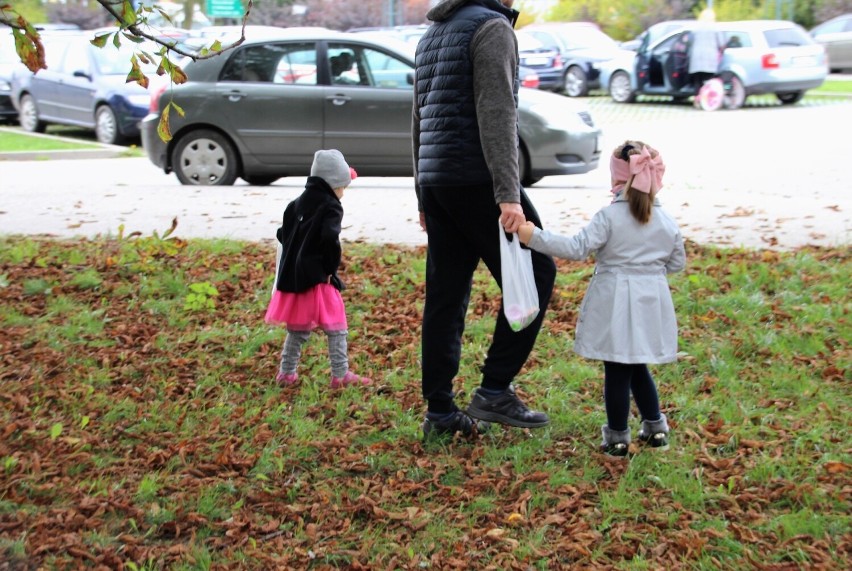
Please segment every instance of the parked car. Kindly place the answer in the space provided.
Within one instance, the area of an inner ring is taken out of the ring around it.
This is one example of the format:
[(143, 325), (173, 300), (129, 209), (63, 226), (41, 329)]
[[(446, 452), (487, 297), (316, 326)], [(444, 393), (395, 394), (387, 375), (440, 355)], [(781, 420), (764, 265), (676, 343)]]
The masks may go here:
[(556, 49), (545, 47), (540, 41), (530, 34), (519, 30), (516, 34), (518, 45), (520, 65), (524, 68), (534, 71), (539, 79), (538, 88), (556, 92), (563, 92), (565, 85), (565, 69), (560, 52)]
[(597, 25), (585, 22), (571, 22), (567, 23), (544, 23), (525, 26), (519, 30), (531, 35), (541, 42), (543, 46), (558, 51), (561, 55), (564, 70), (564, 92), (571, 97), (586, 96), (590, 90), (601, 88), (599, 79), (601, 63), (615, 56), (619, 49), (618, 43), (599, 29)]
[(829, 20), (813, 28), (810, 33), (815, 40), (825, 48), (827, 54), (829, 68), (834, 71), (852, 70), (852, 14), (844, 14)]
[(772, 93), (785, 105), (800, 101), (808, 89), (819, 87), (826, 78), (828, 71), (825, 51), (799, 26), (793, 22), (776, 20), (753, 20), (736, 22), (698, 23), (675, 29), (654, 42), (647, 37), (634, 56), (620, 55), (611, 60), (603, 73), (611, 97), (618, 102), (633, 102), (639, 94), (672, 96), (676, 101), (696, 95), (695, 85), (686, 79), (686, 63), (689, 46), (684, 35), (692, 33), (700, 26), (711, 29), (716, 33), (721, 50), (719, 74), (725, 85), (725, 106), (734, 109), (741, 107), (749, 95)]
[(0, 121), (5, 122), (14, 122), (17, 118), (18, 113), (12, 102), (11, 95), (11, 82), (13, 71), (17, 68), (22, 66), (14, 46), (14, 41), (10, 33), (0, 34)]
[[(140, 45), (126, 41), (117, 49), (110, 41), (102, 49), (90, 44), (94, 31), (78, 33), (43, 34), (47, 67), (34, 74), (25, 69), (16, 70), (12, 79), (12, 100), (19, 114), (19, 122), (26, 131), (43, 132), (48, 124), (70, 125), (94, 130), (98, 141), (109, 144), (118, 144), (139, 137), (139, 121), (146, 115), (150, 101), (150, 92), (136, 83), (125, 81), (131, 69), (130, 57)], [(154, 75), (156, 63), (140, 63), (143, 73)], [(157, 50), (157, 46), (144, 44), (140, 47), (151, 53)]]
[[(284, 176), (308, 176), (315, 149), (338, 148), (362, 176), (412, 176), (411, 119), (414, 74), (414, 45), (392, 39), (315, 29), (282, 29), (276, 37), (248, 38), (243, 44), (219, 57), (187, 63), (184, 69), (190, 81), (153, 94), (150, 112), (141, 122), (142, 144), (151, 162), (168, 173), (173, 171), (181, 183), (191, 185), (232, 185), (238, 177), (254, 185), (267, 185)], [(600, 131), (586, 110), (554, 94), (522, 87), (519, 97), (520, 167), (524, 183), (529, 185), (548, 175), (583, 173), (598, 167)], [(163, 110), (172, 103), (181, 107), (185, 115), (170, 112), (171, 141), (163, 142), (157, 130)]]

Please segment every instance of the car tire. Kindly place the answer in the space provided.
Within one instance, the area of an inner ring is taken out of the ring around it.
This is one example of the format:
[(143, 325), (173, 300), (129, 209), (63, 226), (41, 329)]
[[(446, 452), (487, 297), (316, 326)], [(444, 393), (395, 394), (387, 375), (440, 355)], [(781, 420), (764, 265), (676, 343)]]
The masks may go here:
[(732, 74), (728, 77), (723, 79), (725, 86), (725, 93), (723, 102), (723, 106), (727, 109), (735, 110), (742, 107), (746, 99), (746, 92), (742, 80), (737, 76)]
[(532, 186), (541, 180), (542, 177), (536, 178), (532, 176), (530, 163), (525, 146), (522, 144), (519, 148), (519, 172), (521, 183), (523, 187), (528, 187)]
[(116, 145), (124, 142), (124, 138), (119, 131), (117, 118), (112, 109), (107, 105), (102, 105), (97, 108), (95, 115), (95, 134), (98, 141), (103, 144)]
[(803, 91), (795, 91), (793, 92), (784, 92), (775, 94), (777, 98), (781, 103), (786, 105), (793, 104), (797, 103), (803, 99), (805, 92)]
[(629, 74), (622, 70), (614, 72), (609, 83), (609, 92), (612, 99), (618, 103), (631, 103), (636, 101), (636, 93), (632, 88)]
[(24, 95), (20, 101), (20, 110), (18, 120), (21, 127), (25, 130), (29, 132), (44, 133), (47, 124), (39, 119), (38, 109), (34, 99), (29, 95)]
[(227, 138), (218, 132), (206, 129), (200, 129), (186, 134), (176, 143), (172, 156), (172, 167), (179, 181), (185, 185), (202, 185), (225, 186), (233, 185), (238, 175), (238, 159), (233, 146)]
[(587, 74), (579, 66), (573, 65), (568, 68), (568, 69), (565, 75), (565, 93), (571, 97), (587, 96), (589, 90)]
[(281, 177), (275, 176), (251, 176), (243, 175), (241, 178), (249, 184), (253, 186), (268, 186), (276, 181)]

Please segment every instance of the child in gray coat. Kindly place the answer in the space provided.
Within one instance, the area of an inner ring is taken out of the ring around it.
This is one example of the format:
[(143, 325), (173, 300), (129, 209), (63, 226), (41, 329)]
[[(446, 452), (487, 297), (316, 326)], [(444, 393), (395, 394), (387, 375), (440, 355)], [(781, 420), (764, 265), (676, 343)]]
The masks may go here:
[(612, 456), (626, 456), (632, 436), (628, 424), (631, 391), (642, 418), (639, 439), (655, 448), (667, 449), (669, 428), (666, 417), (660, 410), (656, 386), (646, 364), (674, 362), (677, 352), (677, 323), (666, 275), (685, 268), (685, 251), (682, 235), (675, 220), (659, 206), (656, 196), (661, 187), (665, 166), (659, 152), (639, 141), (628, 141), (616, 148), (610, 160), (614, 199), (611, 204), (598, 212), (587, 227), (573, 237), (560, 236), (540, 229), (527, 221), (519, 230), (520, 241), (534, 250), (564, 259), (581, 260), (594, 253), (596, 261), (595, 272), (583, 301), (576, 329), (575, 352), (584, 357), (603, 361), (605, 374), (604, 393), (607, 422), (602, 428), (602, 450)]

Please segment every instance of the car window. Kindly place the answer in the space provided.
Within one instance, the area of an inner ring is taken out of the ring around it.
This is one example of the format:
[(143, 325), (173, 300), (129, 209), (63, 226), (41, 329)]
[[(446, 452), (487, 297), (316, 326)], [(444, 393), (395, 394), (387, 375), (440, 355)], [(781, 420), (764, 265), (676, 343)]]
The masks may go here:
[(236, 51), (222, 69), (219, 81), (263, 82), (316, 85), (316, 48), (314, 43), (304, 42), (302, 43), (274, 44), (253, 45)]
[(561, 51), (561, 48), (556, 38), (545, 32), (541, 32), (533, 30), (526, 32), (535, 39), (539, 41), (541, 45), (548, 48), (552, 50)]
[(563, 39), (570, 49), (587, 48), (595, 48), (607, 50), (617, 49), (618, 45), (614, 40), (598, 29), (591, 27), (579, 27), (578, 25), (577, 29), (573, 30), (568, 34), (563, 35)]
[(532, 51), (543, 48), (542, 42), (528, 33), (516, 32), (516, 36), (517, 38), (519, 51)]
[(818, 36), (823, 34), (840, 33), (846, 31), (852, 31), (852, 18), (845, 19), (839, 19), (827, 22), (817, 27), (813, 30), (812, 35)]
[(332, 83), (338, 85), (357, 85), (393, 89), (400, 89), (409, 90), (413, 89), (413, 68), (407, 63), (392, 55), (380, 50), (356, 44), (330, 43), (328, 49), (329, 61), (332, 77)]
[(71, 42), (68, 46), (65, 52), (65, 56), (60, 69), (65, 73), (71, 74), (76, 73), (82, 73), (91, 77), (91, 65), (89, 59), (88, 43), (75, 42)]
[(770, 48), (810, 45), (813, 44), (813, 39), (802, 30), (797, 28), (780, 28), (776, 29), (765, 30), (764, 33), (767, 43)]
[[(99, 74), (104, 75), (127, 75), (131, 70), (131, 57), (140, 52), (144, 52), (153, 57), (159, 48), (156, 44), (150, 43), (135, 44), (127, 42), (123, 43), (117, 48), (110, 42), (98, 49), (86, 42), (85, 47), (94, 54), (95, 65)], [(137, 54), (137, 61), (144, 74), (155, 73), (158, 66), (153, 60), (144, 61)]]
[(726, 49), (744, 47), (742, 48), (753, 47), (751, 37), (747, 32), (739, 31), (722, 31), (720, 32), (722, 44)]

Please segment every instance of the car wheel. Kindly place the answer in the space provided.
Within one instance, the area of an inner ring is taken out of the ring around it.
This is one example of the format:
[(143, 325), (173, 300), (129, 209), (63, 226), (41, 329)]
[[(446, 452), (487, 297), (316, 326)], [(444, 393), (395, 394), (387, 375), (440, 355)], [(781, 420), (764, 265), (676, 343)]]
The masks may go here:
[(202, 129), (188, 133), (181, 138), (175, 146), (172, 158), (172, 166), (180, 182), (186, 185), (205, 185), (228, 186), (233, 185), (238, 175), (237, 156), (233, 146), (228, 139), (216, 131)]
[(575, 97), (584, 96), (588, 94), (588, 82), (586, 73), (579, 66), (571, 66), (566, 73), (565, 78), (565, 91), (568, 96)]
[(723, 102), (724, 107), (728, 109), (738, 109), (743, 106), (746, 98), (746, 93), (745, 88), (741, 80), (736, 75), (732, 75), (728, 78), (723, 80), (725, 87), (725, 94)]
[(118, 123), (115, 114), (108, 105), (102, 105), (96, 109), (95, 120), (95, 130), (96, 138), (100, 143), (113, 145), (123, 143), (123, 138), (119, 132), (118, 127)]
[(522, 144), (519, 149), (519, 173), (522, 186), (527, 187), (531, 186), (540, 181), (542, 177), (536, 178), (532, 176), (530, 162), (528, 158), (526, 149)]
[(266, 186), (270, 185), (279, 179), (281, 177), (275, 176), (248, 176), (244, 175), (240, 178), (242, 178), (249, 184), (253, 186)]
[(24, 95), (21, 99), (20, 103), (19, 118), (18, 116), (19, 123), (23, 129), (29, 132), (36, 132), (40, 133), (45, 132), (46, 124), (39, 119), (37, 107), (33, 98), (29, 95)]
[(791, 92), (777, 93), (775, 94), (779, 101), (783, 104), (794, 104), (800, 101), (804, 97), (805, 93), (804, 91), (797, 91), (795, 92)]
[(611, 76), (609, 87), (609, 92), (613, 101), (620, 103), (633, 103), (636, 99), (636, 93), (632, 89), (630, 78), (628, 73), (624, 71), (617, 71)]

